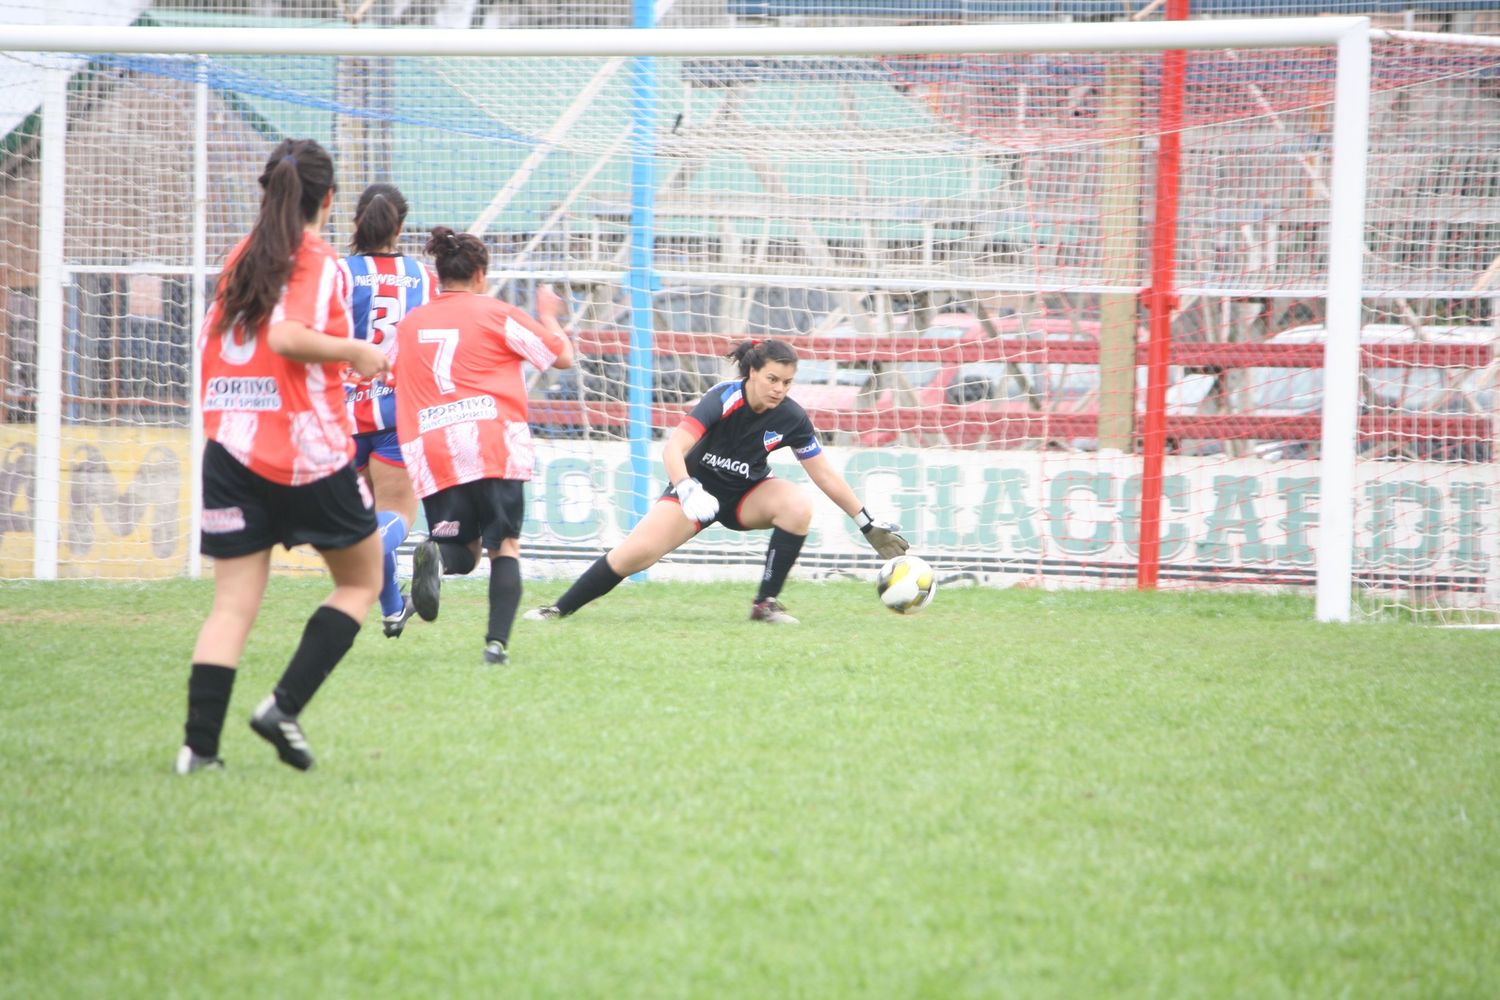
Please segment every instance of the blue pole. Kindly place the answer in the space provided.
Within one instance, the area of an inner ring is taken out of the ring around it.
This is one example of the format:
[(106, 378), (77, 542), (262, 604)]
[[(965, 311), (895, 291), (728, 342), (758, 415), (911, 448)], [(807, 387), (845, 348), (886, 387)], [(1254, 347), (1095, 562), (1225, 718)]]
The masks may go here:
[[(631, 471), (631, 497), (633, 522), (638, 522), (647, 512), (651, 495), (651, 473), (650, 446), (652, 439), (651, 400), (654, 371), (654, 322), (653, 293), (659, 281), (654, 273), (654, 202), (656, 155), (656, 66), (654, 57), (636, 57), (631, 60), (632, 100), (632, 138), (630, 264), (626, 279), (631, 319), (627, 393)], [(654, 0), (634, 0), (633, 28), (654, 28)]]

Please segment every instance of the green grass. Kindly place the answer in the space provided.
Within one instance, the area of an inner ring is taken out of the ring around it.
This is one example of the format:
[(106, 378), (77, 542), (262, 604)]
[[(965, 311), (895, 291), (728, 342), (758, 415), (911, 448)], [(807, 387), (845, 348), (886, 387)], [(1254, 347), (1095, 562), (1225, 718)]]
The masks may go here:
[[(244, 724), (250, 708), (273, 684), (324, 584), (277, 578), (244, 662), (224, 741), (228, 772), (174, 778), (190, 649), (212, 594), (207, 584), (0, 584), (0, 996), (343, 996), (690, 997), (1495, 996), (1500, 976), (1500, 635), (1390, 624), (1316, 625), (1309, 602), (1293, 598), (948, 590), (920, 617), (887, 614), (864, 584), (793, 584), (785, 597), (804, 625), (783, 630), (748, 623), (745, 586), (631, 585), (564, 623), (518, 623), (511, 667), (481, 667), (483, 584), (448, 585), (441, 619), (388, 642), (372, 622), (303, 719), (320, 767), (307, 775), (284, 768)], [(531, 584), (527, 603), (554, 596), (559, 586)]]

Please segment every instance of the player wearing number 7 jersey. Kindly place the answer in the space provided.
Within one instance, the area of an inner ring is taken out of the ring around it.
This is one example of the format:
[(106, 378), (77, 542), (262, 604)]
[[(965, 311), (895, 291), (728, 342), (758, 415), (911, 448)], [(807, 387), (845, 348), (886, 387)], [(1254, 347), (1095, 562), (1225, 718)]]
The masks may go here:
[(412, 486), (422, 501), (431, 533), (414, 553), (412, 595), (418, 615), (429, 621), (437, 617), (441, 574), (467, 574), (477, 564), (481, 543), (491, 562), (485, 662), (503, 663), (521, 593), (519, 538), (524, 518), (524, 482), (531, 479), (534, 461), (522, 362), (540, 369), (572, 367), (573, 347), (551, 316), (539, 322), (515, 307), (485, 294), (488, 252), (478, 237), (435, 226), (425, 250), (434, 258), (442, 290), (434, 300), (409, 314), (398, 326), (394, 363), (397, 386), (397, 430)]
[[(369, 184), (357, 201), (350, 255), (340, 262), (345, 299), (349, 309), (352, 336), (381, 348), (388, 356), (394, 346), (397, 326), (407, 313), (428, 301), (436, 292), (436, 278), (419, 259), (396, 252), (408, 206), (399, 189), (390, 183)], [(345, 385), (355, 436), (355, 465), (374, 493), (383, 554), (383, 580), (380, 600), (384, 635), (398, 639), (414, 610), (411, 599), (402, 595), (396, 579), (396, 553), (416, 516), (417, 501), (407, 476), (397, 437), (394, 389), (385, 376), (352, 380)]]

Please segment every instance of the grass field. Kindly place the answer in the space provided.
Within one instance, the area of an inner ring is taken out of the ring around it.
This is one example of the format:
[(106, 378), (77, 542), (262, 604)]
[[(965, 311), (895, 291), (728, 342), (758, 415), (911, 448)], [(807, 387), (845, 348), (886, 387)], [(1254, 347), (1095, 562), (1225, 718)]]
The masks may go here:
[[(744, 585), (633, 584), (564, 623), (518, 623), (511, 667), (481, 667), (483, 584), (448, 585), (441, 620), (384, 641), (373, 621), (303, 719), (320, 766), (306, 775), (287, 768), (244, 725), (251, 707), (273, 684), (324, 584), (278, 578), (244, 661), (222, 748), (229, 770), (180, 779), (169, 772), (181, 735), (189, 651), (211, 595), (209, 584), (0, 584), (0, 994), (8, 997), (337, 996), (696, 997), (1493, 996), (1500, 992), (1500, 635), (1393, 624), (1318, 626), (1306, 601), (1288, 598), (948, 590), (920, 617), (889, 615), (864, 584), (792, 584), (786, 596), (799, 629), (751, 625)], [(529, 584), (528, 606), (561, 589)]]

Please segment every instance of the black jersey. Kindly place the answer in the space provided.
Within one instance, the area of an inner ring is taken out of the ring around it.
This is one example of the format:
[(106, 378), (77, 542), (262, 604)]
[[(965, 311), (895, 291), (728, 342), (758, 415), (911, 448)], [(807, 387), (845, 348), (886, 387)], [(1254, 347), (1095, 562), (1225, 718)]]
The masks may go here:
[(725, 488), (740, 490), (771, 475), (767, 460), (768, 454), (781, 447), (791, 447), (799, 461), (821, 454), (821, 447), (810, 419), (801, 405), (789, 397), (773, 408), (757, 414), (745, 402), (743, 380), (721, 382), (708, 391), (683, 421), (685, 427), (703, 432), (686, 457), (687, 473), (708, 485), (718, 484)]

